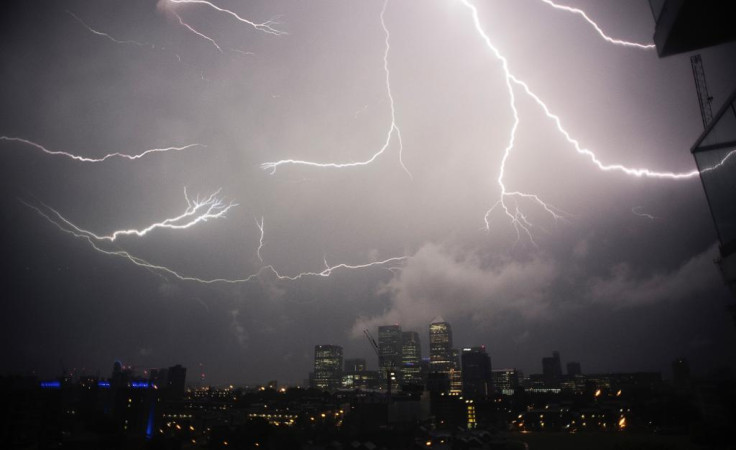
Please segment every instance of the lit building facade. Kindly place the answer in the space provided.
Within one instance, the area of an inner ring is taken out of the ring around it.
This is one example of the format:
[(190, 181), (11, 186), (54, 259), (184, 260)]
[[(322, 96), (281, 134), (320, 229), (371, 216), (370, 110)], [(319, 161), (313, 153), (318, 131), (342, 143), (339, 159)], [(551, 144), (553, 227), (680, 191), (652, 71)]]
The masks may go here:
[(502, 369), (498, 370), (491, 370), (491, 377), (495, 391), (505, 395), (513, 395), (515, 389), (520, 386), (520, 381), (523, 377), (519, 371), (515, 369)]
[(421, 346), (418, 333), (411, 331), (406, 332), (402, 332), (401, 368), (401, 378), (402, 384), (409, 385), (407, 384), (422, 385), (421, 362)]
[(335, 345), (316, 345), (314, 352), (314, 371), (311, 381), (312, 387), (329, 390), (338, 389), (341, 385), (342, 379), (343, 357), (343, 347)]
[(436, 372), (449, 374), (450, 370), (454, 368), (452, 350), (452, 331), (449, 323), (441, 321), (430, 324), (429, 329), (430, 353), (430, 372)]

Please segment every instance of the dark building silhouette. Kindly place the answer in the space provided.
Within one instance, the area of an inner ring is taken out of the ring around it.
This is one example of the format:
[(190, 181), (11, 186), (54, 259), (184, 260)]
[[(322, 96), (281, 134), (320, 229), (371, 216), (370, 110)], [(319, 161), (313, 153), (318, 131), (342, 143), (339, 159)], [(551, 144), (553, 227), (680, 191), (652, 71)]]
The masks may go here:
[(426, 390), (432, 394), (444, 394), (449, 393), (450, 389), (450, 383), (449, 374), (440, 372), (431, 372), (427, 374)]
[(544, 382), (550, 386), (558, 385), (562, 377), (562, 372), (559, 351), (554, 351), (552, 357), (545, 357), (542, 359), (543, 377)]
[(736, 40), (736, 29), (733, 25), (736, 20), (736, 16), (732, 7), (732, 2), (707, 0), (650, 0), (650, 5), (656, 22), (654, 40), (660, 57), (692, 51), (730, 41)]
[[(723, 102), (721, 108), (713, 115), (711, 109), (712, 98), (702, 94), (707, 93), (707, 88), (701, 93), (705, 83), (703, 75), (702, 86), (698, 83), (697, 88), (705, 129), (690, 149), (696, 162), (718, 237), (720, 256), (717, 262), (724, 280), (736, 297), (736, 180), (736, 165), (726, 163), (725, 158), (731, 155), (736, 129), (736, 89)], [(736, 40), (736, 16), (732, 2), (696, 0), (649, 0), (656, 25), (654, 41), (660, 57), (688, 52)], [(730, 304), (728, 310), (736, 322), (736, 304)]]
[(398, 374), (401, 366), (402, 346), (402, 332), (399, 325), (378, 326), (379, 365), (379, 374), (382, 386), (386, 386), (386, 378), (388, 373), (393, 372)]
[(181, 400), (183, 397), (185, 392), (186, 372), (186, 368), (180, 365), (176, 365), (168, 368), (167, 373), (166, 386), (168, 400)]
[(480, 347), (464, 348), (461, 355), (462, 367), (462, 393), (464, 397), (477, 399), (486, 397), (493, 392), (491, 370), (491, 361), (490, 357), (486, 352), (485, 345)]

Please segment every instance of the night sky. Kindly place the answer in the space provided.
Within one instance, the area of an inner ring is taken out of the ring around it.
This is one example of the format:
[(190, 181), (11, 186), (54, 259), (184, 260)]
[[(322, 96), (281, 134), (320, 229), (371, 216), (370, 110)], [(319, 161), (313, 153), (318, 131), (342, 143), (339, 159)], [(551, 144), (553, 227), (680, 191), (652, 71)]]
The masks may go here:
[[(346, 357), (364, 357), (374, 369), (377, 361), (361, 330), (394, 323), (419, 333), (427, 357), (429, 322), (440, 316), (453, 325), (455, 347), (486, 345), (495, 368), (517, 367), (527, 373), (541, 373), (541, 358), (558, 349), (563, 361), (580, 361), (584, 373), (648, 370), (669, 374), (671, 360), (684, 356), (701, 375), (736, 360), (736, 329), (724, 309), (732, 300), (712, 260), (717, 256), (716, 237), (700, 179), (654, 179), (602, 171), (570, 145), (531, 98), (515, 88), (519, 120), (515, 146), (506, 162), (503, 180), (508, 191), (531, 193), (556, 207), (557, 221), (531, 199), (507, 202), (531, 232), (518, 231), (499, 207), (483, 219), (502, 194), (498, 179), (514, 120), (502, 66), (473, 25), (472, 11), (459, 0), (389, 1), (383, 14), (390, 45), (385, 72), (386, 35), (381, 23), (382, 0), (213, 0), (252, 22), (273, 21), (271, 34), (202, 4), (176, 5), (150, 0), (4, 1), (0, 32), (0, 135), (89, 158), (201, 143), (186, 150), (84, 163), (16, 141), (0, 140), (0, 239), (2, 278), (0, 374), (60, 375), (63, 366), (108, 376), (115, 359), (143, 368), (184, 364), (192, 381), (202, 364), (210, 383), (302, 382), (311, 368), (314, 344), (343, 344)], [(543, 99), (573, 137), (605, 163), (684, 173), (696, 169), (689, 149), (703, 129), (688, 54), (659, 59), (655, 51), (614, 45), (603, 40), (580, 16), (554, 9), (540, 0), (475, 0), (481, 25), (514, 74)], [(141, 267), (125, 258), (96, 251), (88, 240), (66, 233), (37, 213), (52, 208), (76, 226), (102, 236), (121, 229), (140, 229), (185, 212), (184, 188), (191, 199), (212, 195), (233, 206), (226, 215), (183, 229), (156, 229), (147, 234), (94, 243), (107, 252), (121, 251), (186, 277), (250, 281), (235, 283), (182, 280), (167, 270)], [(655, 25), (646, 0), (559, 0), (584, 10), (613, 38), (650, 43)], [(714, 108), (719, 108), (736, 80), (735, 44), (701, 50)], [(369, 165), (339, 168), (281, 165), (272, 173), (260, 164), (286, 159), (342, 163), (368, 160), (387, 143), (387, 148)], [(403, 256), (404, 260), (363, 268), (341, 268), (291, 281), (275, 276), (318, 273), (338, 264), (362, 265)], [(391, 128), (391, 97), (398, 129)], [(215, 43), (181, 25), (177, 17)]]

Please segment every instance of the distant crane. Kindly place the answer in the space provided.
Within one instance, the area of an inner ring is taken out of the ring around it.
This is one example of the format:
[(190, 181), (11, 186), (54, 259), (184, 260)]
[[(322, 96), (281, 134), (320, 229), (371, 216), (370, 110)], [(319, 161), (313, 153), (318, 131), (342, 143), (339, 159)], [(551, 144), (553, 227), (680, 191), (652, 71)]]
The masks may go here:
[[(389, 365), (386, 369), (387, 390), (388, 402), (390, 403), (391, 399), (392, 387), (392, 380), (393, 364), (390, 360)], [(375, 340), (371, 334), (366, 328), (363, 331), (368, 340), (377, 356), (380, 364), (382, 358), (381, 357), (379, 347)]]
[(705, 77), (701, 55), (697, 54), (690, 58), (692, 68), (695, 81), (703, 125), (706, 129), (713, 118), (711, 104), (713, 97), (709, 95)]

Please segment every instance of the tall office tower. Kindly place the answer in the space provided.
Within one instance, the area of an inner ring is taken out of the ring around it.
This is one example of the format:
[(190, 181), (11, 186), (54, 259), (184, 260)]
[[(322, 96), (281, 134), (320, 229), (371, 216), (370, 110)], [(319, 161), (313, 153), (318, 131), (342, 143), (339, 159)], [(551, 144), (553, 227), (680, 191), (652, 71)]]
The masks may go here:
[(571, 378), (575, 376), (583, 374), (582, 373), (581, 368), (581, 364), (578, 362), (568, 362), (566, 366), (567, 366), (567, 376)]
[(421, 347), (418, 332), (409, 331), (409, 332), (402, 332), (401, 370), (401, 379), (403, 384), (422, 385), (421, 368)]
[(379, 377), (382, 386), (386, 386), (386, 381), (387, 371), (391, 371), (395, 372), (397, 377), (400, 376), (402, 347), (402, 333), (399, 325), (378, 326), (379, 363)]
[(485, 345), (480, 347), (464, 348), (461, 355), (462, 365), (462, 390), (463, 396), (471, 398), (485, 398), (493, 393), (491, 371), (491, 361), (490, 357), (486, 352)]
[(450, 324), (439, 319), (429, 325), (430, 353), (430, 372), (436, 372), (449, 374), (450, 370), (454, 367), (452, 353), (452, 333)]
[(186, 368), (180, 365), (174, 365), (176, 366), (169, 367), (167, 373), (167, 379), (166, 383), (167, 397), (172, 400), (181, 400), (183, 397), (185, 392)]
[(554, 351), (552, 357), (545, 357), (542, 359), (543, 373), (543, 377), (544, 381), (547, 385), (552, 386), (559, 384), (562, 376), (562, 372), (561, 365), (560, 356), (558, 351)]
[(312, 381), (312, 387), (330, 390), (337, 389), (341, 384), (342, 378), (343, 356), (343, 350), (341, 346), (331, 345), (316, 345), (314, 356), (314, 369)]
[(365, 359), (359, 358), (354, 359), (344, 359), (344, 372), (362, 372), (366, 370), (366, 363)]

